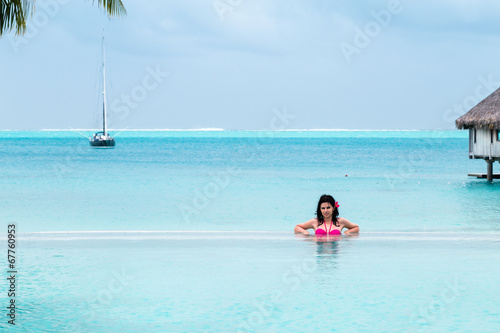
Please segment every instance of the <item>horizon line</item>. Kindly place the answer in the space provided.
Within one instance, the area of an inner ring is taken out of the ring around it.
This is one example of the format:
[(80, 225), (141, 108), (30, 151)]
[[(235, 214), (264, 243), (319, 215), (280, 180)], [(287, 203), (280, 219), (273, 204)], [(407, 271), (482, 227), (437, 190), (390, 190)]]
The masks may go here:
[[(155, 131), (162, 132), (192, 132), (196, 131), (217, 132), (294, 132), (339, 132), (362, 131), (384, 132), (389, 131), (400, 132), (423, 131), (462, 131), (456, 128), (452, 129), (278, 129), (274, 130), (268, 129), (234, 129), (212, 128), (175, 129), (130, 129), (126, 128), (124, 129), (108, 129), (108, 131), (135, 132), (151, 132)], [(56, 131), (63, 132), (73, 132), (84, 131), (93, 132), (97, 129), (34, 129), (30, 130), (22, 129), (0, 129), (0, 131), (6, 132), (10, 131), (37, 132), (52, 132)]]

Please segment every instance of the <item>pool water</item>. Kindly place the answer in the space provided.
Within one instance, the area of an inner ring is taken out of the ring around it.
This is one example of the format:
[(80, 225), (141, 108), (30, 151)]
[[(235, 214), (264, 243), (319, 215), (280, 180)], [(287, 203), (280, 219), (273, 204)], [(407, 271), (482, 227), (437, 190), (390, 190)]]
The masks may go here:
[(24, 235), (20, 252), (18, 327), (27, 332), (443, 332), (495, 332), (500, 324), (499, 284), (500, 234), (426, 233), (369, 233), (326, 240), (297, 236), (281, 232), (162, 232), (142, 233), (107, 232), (103, 233), (33, 233)]

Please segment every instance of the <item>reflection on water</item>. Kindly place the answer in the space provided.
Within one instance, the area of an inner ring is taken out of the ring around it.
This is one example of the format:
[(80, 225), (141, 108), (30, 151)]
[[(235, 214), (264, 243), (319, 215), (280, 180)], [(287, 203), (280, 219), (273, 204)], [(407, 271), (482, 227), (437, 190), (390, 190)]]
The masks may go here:
[(316, 272), (315, 277), (316, 283), (323, 282), (328, 282), (331, 278), (335, 276), (335, 272), (338, 268), (340, 255), (345, 252), (345, 248), (349, 243), (350, 240), (356, 239), (360, 236), (357, 233), (352, 235), (334, 236), (326, 236), (320, 237), (313, 235), (296, 235), (297, 238), (302, 238), (305, 242), (309, 242), (313, 249), (316, 262)]
[(337, 260), (339, 253), (339, 247), (342, 237), (327, 238), (325, 237), (323, 238), (319, 238), (315, 240), (317, 247), (317, 254), (316, 258), (317, 260), (317, 264), (320, 269), (324, 268), (325, 270), (332, 269), (336, 268), (337, 264)]
[(338, 261), (340, 253), (340, 249), (343, 241), (342, 236), (337, 236), (335, 237), (313, 237), (313, 241), (315, 242), (316, 246), (316, 256), (317, 270), (316, 279), (317, 283), (321, 284), (326, 283), (331, 283), (332, 279), (337, 275)]
[(316, 248), (316, 252), (315, 256), (317, 265), (318, 272), (330, 272), (335, 269), (337, 265), (337, 261), (341, 244), (343, 240), (343, 236), (324, 236), (324, 237), (301, 235), (297, 235), (298, 238), (303, 238), (307, 242), (315, 244)]

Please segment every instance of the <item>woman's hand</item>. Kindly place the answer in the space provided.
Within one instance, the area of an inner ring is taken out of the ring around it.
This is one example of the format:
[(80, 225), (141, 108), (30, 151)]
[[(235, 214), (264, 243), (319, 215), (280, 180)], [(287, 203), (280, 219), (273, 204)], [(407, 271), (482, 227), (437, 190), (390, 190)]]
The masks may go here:
[(353, 234), (355, 234), (359, 233), (359, 226), (351, 222), (344, 218), (339, 218), (340, 221), (339, 221), (343, 226), (344, 227), (348, 229), (348, 230), (344, 232), (344, 235)]
[(357, 226), (353, 228), (345, 231), (344, 234), (344, 235), (353, 234), (358, 234), (359, 232), (359, 227)]
[(298, 224), (296, 227), (295, 225), (294, 232), (297, 233), (307, 235), (309, 234), (309, 232), (300, 226)]
[(308, 229), (315, 228), (313, 227), (314, 223), (318, 223), (316, 219), (312, 219), (302, 224), (297, 224), (294, 229), (294, 232), (306, 235), (309, 235), (309, 232), (306, 230)]

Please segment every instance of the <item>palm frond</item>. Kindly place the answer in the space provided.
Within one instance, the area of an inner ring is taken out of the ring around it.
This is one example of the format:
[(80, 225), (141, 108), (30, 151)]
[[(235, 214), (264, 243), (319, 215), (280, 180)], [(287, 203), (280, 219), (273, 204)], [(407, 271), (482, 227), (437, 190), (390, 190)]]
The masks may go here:
[[(33, 13), (36, 0), (0, 0), (0, 37), (4, 34), (14, 29), (17, 35), (23, 35), (26, 31), (26, 22), (28, 17)], [(125, 16), (127, 12), (121, 0), (97, 0), (98, 6), (104, 9), (107, 13), (109, 17), (118, 17)], [(92, 1), (96, 3), (96, 0)]]
[(26, 22), (27, 18), (32, 11), (35, 4), (35, 0), (30, 1), (28, 0), (0, 0), (0, 37), (4, 33), (15, 29), (17, 35), (24, 34), (26, 30)]
[[(105, 9), (109, 17), (119, 17), (124, 16), (128, 13), (127, 12), (121, 0), (97, 0), (98, 4), (98, 6)], [(95, 0), (92, 1), (95, 2)]]

